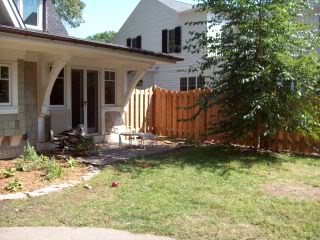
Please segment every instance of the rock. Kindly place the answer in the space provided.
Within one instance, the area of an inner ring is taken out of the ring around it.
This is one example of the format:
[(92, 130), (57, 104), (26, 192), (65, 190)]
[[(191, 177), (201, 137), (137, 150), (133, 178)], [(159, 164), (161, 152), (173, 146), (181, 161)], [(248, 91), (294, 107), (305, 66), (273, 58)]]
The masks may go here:
[(92, 186), (91, 186), (87, 184), (83, 187), (89, 190), (92, 190)]
[(0, 195), (0, 201), (5, 200), (14, 200), (27, 198), (27, 196), (23, 193), (16, 193), (14, 194)]

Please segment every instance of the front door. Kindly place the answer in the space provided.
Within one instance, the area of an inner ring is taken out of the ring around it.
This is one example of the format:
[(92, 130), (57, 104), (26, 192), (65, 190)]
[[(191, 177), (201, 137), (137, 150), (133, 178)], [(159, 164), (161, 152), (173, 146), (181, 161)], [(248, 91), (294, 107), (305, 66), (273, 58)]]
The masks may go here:
[(83, 126), (87, 133), (90, 134), (98, 133), (98, 96), (98, 83), (99, 75), (98, 71), (92, 70), (72, 69), (71, 79), (72, 89), (71, 93), (72, 105), (72, 127), (76, 129), (79, 125)]

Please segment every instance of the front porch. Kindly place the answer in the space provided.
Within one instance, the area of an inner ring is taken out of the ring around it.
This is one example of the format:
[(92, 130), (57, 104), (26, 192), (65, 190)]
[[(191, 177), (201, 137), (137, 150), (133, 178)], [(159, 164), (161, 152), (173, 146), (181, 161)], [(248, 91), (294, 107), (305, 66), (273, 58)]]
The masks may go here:
[(37, 146), (41, 150), (49, 148), (49, 129), (58, 133), (81, 126), (90, 137), (91, 135), (96, 143), (119, 139), (109, 134), (107, 140), (104, 134), (114, 127), (124, 129), (124, 117), (129, 100), (137, 83), (152, 66), (156, 64), (177, 62), (178, 58), (157, 53), (77, 39), (53, 36), (48, 34), (38, 33), (8, 28), (0, 27), (1, 34), (0, 43), (0, 64), (3, 68), (5, 79), (1, 79), (9, 82), (9, 87), (0, 90), (8, 93), (8, 102), (4, 105), (0, 104), (0, 158), (5, 158), (18, 156), (27, 140)]

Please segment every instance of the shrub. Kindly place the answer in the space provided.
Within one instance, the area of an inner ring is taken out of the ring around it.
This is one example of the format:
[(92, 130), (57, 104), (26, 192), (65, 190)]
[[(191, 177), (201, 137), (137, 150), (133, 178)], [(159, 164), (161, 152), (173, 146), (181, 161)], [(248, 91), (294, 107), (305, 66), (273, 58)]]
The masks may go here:
[(77, 166), (78, 163), (77, 160), (72, 157), (69, 157), (67, 160), (68, 166), (69, 168), (73, 168)]
[(10, 181), (6, 187), (5, 189), (12, 192), (16, 192), (17, 190), (22, 189), (23, 184), (22, 183), (22, 182), (16, 179), (15, 179), (11, 181)]
[(64, 173), (64, 170), (61, 165), (58, 164), (55, 160), (56, 159), (52, 159), (47, 163), (46, 168), (46, 179), (50, 181), (50, 180), (61, 177)]
[(16, 168), (5, 168), (7, 169), (3, 169), (0, 171), (0, 175), (1, 173), (5, 178), (9, 178), (14, 176), (16, 171)]
[(93, 148), (93, 142), (92, 138), (86, 138), (82, 137), (79, 142), (75, 147), (75, 149), (76, 151), (87, 152)]
[(29, 141), (26, 146), (24, 148), (23, 159), (26, 160), (36, 162), (39, 160), (39, 157), (34, 147), (29, 144)]
[(35, 171), (40, 170), (44, 168), (49, 160), (49, 158), (45, 156), (41, 155), (38, 155), (38, 154), (33, 146), (32, 146), (28, 143), (24, 148), (24, 152), (21, 158), (17, 159), (16, 165), (16, 169), (19, 171), (24, 171), (26, 172), (31, 171)]

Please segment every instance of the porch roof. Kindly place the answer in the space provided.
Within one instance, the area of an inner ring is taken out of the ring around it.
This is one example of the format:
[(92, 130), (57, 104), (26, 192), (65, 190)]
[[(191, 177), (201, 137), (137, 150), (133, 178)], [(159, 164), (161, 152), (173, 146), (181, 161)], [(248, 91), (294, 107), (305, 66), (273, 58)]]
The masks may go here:
[(41, 32), (28, 29), (22, 29), (4, 25), (0, 25), (0, 33), (3, 33), (16, 35), (35, 38), (39, 40), (47, 40), (56, 41), (62, 43), (70, 43), (78, 45), (79, 47), (82, 46), (86, 47), (86, 46), (118, 51), (123, 52), (132, 53), (144, 56), (153, 57), (162, 61), (172, 63), (185, 60), (183, 58), (171, 55), (153, 51), (141, 49), (131, 48), (125, 46), (108, 43), (104, 43), (95, 41), (87, 40), (73, 37), (65, 36), (59, 36), (51, 34), (45, 32)]

